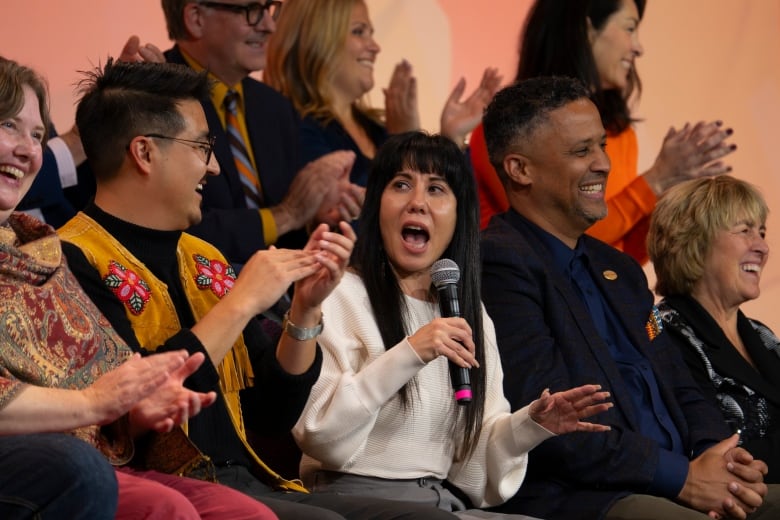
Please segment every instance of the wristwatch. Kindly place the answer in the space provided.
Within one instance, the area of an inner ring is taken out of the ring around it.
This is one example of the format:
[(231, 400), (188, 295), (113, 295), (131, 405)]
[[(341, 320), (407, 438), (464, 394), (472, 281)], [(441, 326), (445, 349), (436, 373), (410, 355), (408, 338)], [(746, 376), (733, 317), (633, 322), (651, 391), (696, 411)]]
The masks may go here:
[(283, 316), (282, 328), (284, 332), (292, 338), (299, 341), (305, 341), (316, 338), (323, 330), (322, 316), (319, 324), (314, 327), (306, 328), (297, 326), (289, 320), (289, 309)]

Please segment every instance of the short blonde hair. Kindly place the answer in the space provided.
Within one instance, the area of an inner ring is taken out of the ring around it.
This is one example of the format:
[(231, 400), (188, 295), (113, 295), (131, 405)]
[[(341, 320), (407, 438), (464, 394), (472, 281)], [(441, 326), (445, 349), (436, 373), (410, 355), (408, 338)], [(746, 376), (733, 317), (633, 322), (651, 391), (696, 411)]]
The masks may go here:
[(648, 252), (657, 276), (656, 293), (662, 296), (690, 294), (694, 286), (703, 276), (705, 267), (704, 263), (717, 232), (727, 229), (742, 220), (755, 224), (764, 225), (769, 211), (763, 196), (755, 187), (744, 181), (728, 176), (696, 179), (681, 183), (669, 189), (658, 202), (651, 218), (647, 240)]
[[(265, 82), (289, 98), (302, 117), (309, 115), (326, 122), (334, 118), (329, 86), (335, 73), (334, 69), (346, 44), (352, 10), (356, 4), (364, 3), (364, 0), (285, 0), (276, 29), (269, 43), (266, 66), (263, 77)], [(377, 119), (361, 102), (357, 108), (370, 117)]]

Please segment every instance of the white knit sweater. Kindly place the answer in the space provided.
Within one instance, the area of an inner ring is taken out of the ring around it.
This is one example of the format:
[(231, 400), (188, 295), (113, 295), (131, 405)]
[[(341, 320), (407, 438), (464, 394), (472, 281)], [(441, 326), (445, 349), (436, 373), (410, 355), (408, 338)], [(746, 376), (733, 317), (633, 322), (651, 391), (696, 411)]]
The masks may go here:
[[(440, 357), (425, 365), (406, 339), (391, 349), (385, 349), (362, 280), (354, 273), (347, 273), (339, 285), (323, 304), (324, 331), (319, 340), (324, 356), (321, 375), (293, 432), (305, 455), (301, 465), (302, 476), (320, 468), (388, 479), (410, 479), (430, 476), (449, 480), (465, 492), (477, 508), (500, 504), (515, 494), (525, 475), (528, 451), (553, 434), (529, 419), (527, 407), (512, 413), (502, 390), (503, 374), (496, 346), (494, 326), (483, 307), (487, 378), (487, 394), (482, 432), (477, 448), (467, 461), (454, 461), (454, 452), (464, 427), (462, 421), (454, 422), (459, 408), (452, 395), (447, 359)], [(406, 296), (409, 336), (439, 314), (436, 305)], [(403, 410), (397, 391), (416, 375), (417, 388), (411, 408)]]

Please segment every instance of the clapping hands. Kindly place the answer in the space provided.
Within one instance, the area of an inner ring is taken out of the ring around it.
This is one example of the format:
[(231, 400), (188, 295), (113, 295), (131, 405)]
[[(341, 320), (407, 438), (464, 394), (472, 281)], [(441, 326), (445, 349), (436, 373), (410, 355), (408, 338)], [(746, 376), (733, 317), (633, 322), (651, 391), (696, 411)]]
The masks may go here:
[[(466, 86), (466, 80), (461, 78), (450, 93), (441, 112), (440, 123), (440, 132), (460, 145), (464, 143), (466, 137), (480, 122), (485, 108), (489, 103), (499, 88), (503, 78), (498, 72), (498, 68), (486, 68), (479, 85), (466, 99), (462, 99)], [(417, 83), (410, 64), (404, 60), (395, 67), (388, 87), (383, 90), (385, 97), (385, 123), (389, 133), (398, 133), (420, 129)]]
[(183, 386), (183, 382), (201, 366), (206, 356), (202, 353), (197, 353), (188, 357), (183, 365), (170, 373), (163, 383), (150, 395), (136, 404), (130, 411), (130, 422), (136, 434), (146, 430), (152, 430), (160, 432), (168, 432), (175, 426), (186, 423), (192, 417), (198, 414), (202, 408), (209, 406), (216, 400), (216, 392), (201, 393), (189, 390)]
[(700, 177), (721, 175), (730, 172), (731, 168), (720, 159), (736, 150), (736, 145), (726, 142), (733, 132), (731, 128), (724, 128), (721, 121), (708, 122), (699, 122), (694, 125), (687, 123), (680, 129), (670, 128), (664, 139), (661, 150), (652, 167), (643, 176), (656, 194), (660, 195), (668, 188), (680, 182)]
[(441, 134), (451, 139), (459, 145), (463, 146), (467, 135), (480, 123), (484, 111), (501, 85), (502, 77), (498, 72), (498, 68), (486, 68), (484, 72), (479, 86), (470, 96), (461, 102), (461, 98), (465, 92), (466, 82), (464, 78), (460, 79), (449, 96), (441, 113)]

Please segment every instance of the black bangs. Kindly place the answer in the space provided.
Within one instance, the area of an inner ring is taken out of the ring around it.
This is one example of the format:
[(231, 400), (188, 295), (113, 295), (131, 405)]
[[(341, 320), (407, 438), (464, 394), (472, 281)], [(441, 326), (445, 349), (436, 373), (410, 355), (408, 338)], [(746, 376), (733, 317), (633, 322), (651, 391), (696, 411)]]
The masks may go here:
[(406, 170), (424, 173), (435, 173), (443, 176), (456, 195), (461, 195), (464, 185), (472, 180), (467, 178), (468, 169), (462, 168), (465, 157), (462, 151), (448, 138), (438, 135), (428, 135), (419, 131), (407, 139), (398, 142), (395, 150), (390, 156), (395, 164), (385, 172), (391, 171), (395, 173)]

